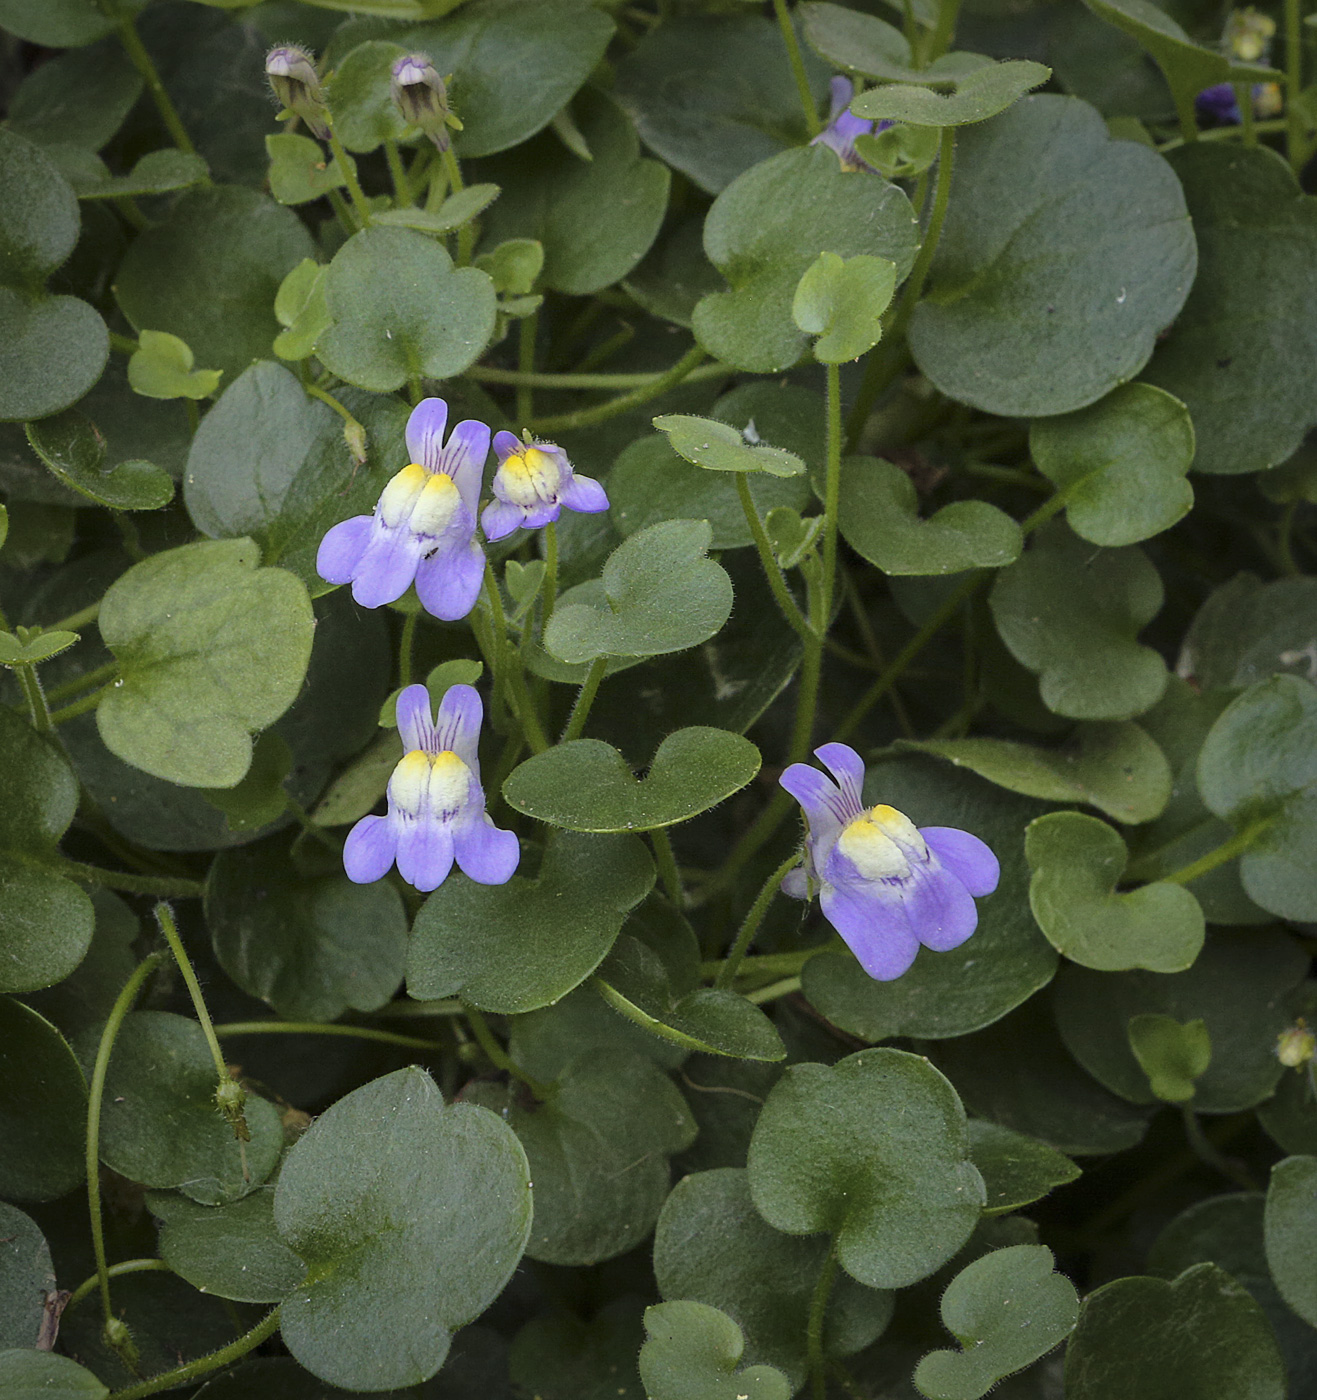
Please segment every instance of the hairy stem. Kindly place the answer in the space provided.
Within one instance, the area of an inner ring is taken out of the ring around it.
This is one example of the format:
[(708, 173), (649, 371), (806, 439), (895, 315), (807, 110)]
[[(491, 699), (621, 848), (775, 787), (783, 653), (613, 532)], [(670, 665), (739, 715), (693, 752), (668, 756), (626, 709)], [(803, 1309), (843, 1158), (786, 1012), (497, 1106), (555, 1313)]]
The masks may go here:
[(213, 1027), (218, 1038), (272, 1034), (326, 1035), (360, 1039), (430, 1051), (436, 1048), (434, 1042), (417, 1037), (366, 1027), (336, 1023), (301, 1022), (271, 1020), (224, 1023)]
[(767, 913), (786, 875), (799, 863), (802, 855), (797, 851), (779, 865), (764, 883), (755, 901), (744, 920), (733, 944), (715, 979), (714, 985), (718, 988), (731, 988), (743, 960)]
[(534, 420), (527, 425), (536, 433), (587, 427), (603, 422), (659, 397), (688, 377), (706, 357), (706, 352), (696, 344), (675, 365), (646, 384), (601, 404), (566, 413)]
[(807, 642), (814, 639), (814, 634), (803, 614), (788, 591), (784, 577), (773, 553), (772, 547), (750, 491), (747, 472), (735, 472), (734, 476), (743, 511), (760, 559), (764, 574), (774, 598), (787, 623)]
[(579, 690), (566, 726), (559, 742), (565, 743), (580, 737), (607, 667), (608, 658), (602, 655), (592, 662), (586, 677)]
[(811, 1388), (813, 1400), (826, 1400), (827, 1387), (823, 1339), (826, 1311), (835, 1275), (837, 1261), (835, 1240), (830, 1240), (828, 1251), (821, 1266), (811, 1303), (808, 1317), (806, 1339)]
[(815, 100), (810, 87), (798, 38), (787, 7), (786, 0), (772, 0), (786, 50), (788, 59), (799, 94), (807, 129), (811, 138), (819, 133), (822, 127)]
[(162, 1373), (140, 1383), (111, 1393), (109, 1400), (135, 1400), (183, 1385), (209, 1373), (227, 1366), (247, 1355), (276, 1332), (279, 1325), (279, 1308), (277, 1307), (248, 1332), (228, 1345), (172, 1370)]

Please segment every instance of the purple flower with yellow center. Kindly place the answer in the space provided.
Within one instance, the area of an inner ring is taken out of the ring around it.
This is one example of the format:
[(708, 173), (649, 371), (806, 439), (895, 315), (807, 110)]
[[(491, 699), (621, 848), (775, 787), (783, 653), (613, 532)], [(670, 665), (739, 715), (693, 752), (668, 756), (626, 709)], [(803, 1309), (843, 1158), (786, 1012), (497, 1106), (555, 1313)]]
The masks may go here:
[(998, 886), (999, 861), (985, 843), (969, 832), (947, 827), (916, 828), (907, 816), (886, 804), (865, 808), (861, 798), (866, 769), (857, 752), (842, 743), (829, 743), (814, 751), (835, 782), (806, 764), (793, 764), (781, 775), (780, 784), (802, 805), (807, 821), (804, 867), (792, 871), (783, 882), (783, 893), (808, 899), (813, 884), (820, 886), (822, 911), (871, 977), (884, 982), (900, 977), (912, 965), (920, 945), (942, 953), (960, 945), (975, 931), (978, 916), (974, 898), (990, 894)]
[(404, 754), (388, 783), (388, 815), (363, 817), (350, 832), (344, 848), (344, 867), (350, 880), (363, 884), (379, 880), (395, 862), (401, 877), (421, 892), (429, 892), (443, 883), (455, 862), (470, 879), (486, 885), (506, 884), (518, 866), (520, 850), (516, 835), (495, 827), (486, 813), (477, 752), (483, 705), (473, 686), (456, 684), (446, 692), (432, 721), (430, 696), (424, 684), (404, 688), (397, 699), (396, 713)]
[(410, 463), (386, 484), (373, 515), (352, 517), (333, 527), (323, 538), (317, 556), (317, 570), (330, 584), (351, 583), (354, 600), (371, 608), (398, 600), (414, 580), (421, 603), (429, 613), (443, 620), (463, 619), (474, 607), (483, 582), (484, 554), (474, 537), (483, 470), (489, 448), (490, 428), (474, 419), (458, 423), (444, 444), (448, 410), (444, 400), (428, 397), (413, 410), (405, 430)]
[(848, 110), (855, 90), (851, 80), (842, 76), (834, 76), (830, 83), (830, 110), (828, 124), (809, 144), (825, 144), (838, 155), (844, 171), (873, 170), (856, 152), (854, 144), (856, 137), (863, 135), (874, 135), (894, 124), (889, 120), (874, 121), (858, 117)]
[(513, 433), (504, 431), (494, 436), (493, 445), (499, 461), (492, 485), (495, 498), (484, 510), (481, 521), (486, 538), (493, 542), (510, 534), (519, 527), (538, 528), (557, 520), (563, 507), (582, 513), (596, 513), (609, 509), (609, 500), (600, 482), (576, 474), (565, 452), (555, 444), (520, 441)]

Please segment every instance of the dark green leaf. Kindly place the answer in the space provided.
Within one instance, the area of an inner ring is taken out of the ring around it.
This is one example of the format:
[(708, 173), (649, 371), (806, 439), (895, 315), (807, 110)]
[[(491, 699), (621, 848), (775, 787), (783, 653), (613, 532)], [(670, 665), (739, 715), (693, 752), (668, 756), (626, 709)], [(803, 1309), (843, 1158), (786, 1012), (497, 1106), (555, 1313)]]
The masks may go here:
[(1313, 1327), (1317, 1327), (1317, 1281), (1314, 1277), (1313, 1261), (1317, 1254), (1317, 1158), (1310, 1156), (1292, 1156), (1272, 1167), (1266, 1201), (1265, 1222), (1266, 1258), (1277, 1289), (1291, 1309)]
[(14, 93), (8, 109), (8, 128), (39, 145), (71, 144), (90, 151), (100, 150), (116, 133), (143, 90), (143, 80), (118, 42), (112, 40), (47, 60), (27, 74)]
[(58, 156), (63, 171), (79, 200), (106, 200), (167, 193), (207, 182), (209, 173), (205, 161), (196, 155), (171, 149), (152, 151), (141, 157), (127, 175), (114, 176), (99, 158), (87, 152), (72, 152), (65, 146), (52, 153)]
[[(335, 133), (348, 151), (364, 154), (377, 150), (386, 139), (396, 141), (407, 128), (407, 123), (391, 97), (391, 72), (393, 64), (407, 53), (407, 49), (399, 44), (380, 40), (371, 40), (356, 46), (336, 62), (324, 90), (326, 102), (333, 114)], [(295, 138), (291, 135), (265, 138), (268, 150), (272, 141), (285, 142)], [(301, 202), (282, 199), (272, 183), (272, 192), (284, 203)], [(324, 159), (322, 148), (316, 145), (320, 160)]]
[(1068, 1158), (1045, 1143), (995, 1123), (970, 1118), (969, 1127), (971, 1158), (984, 1179), (987, 1195), (986, 1215), (998, 1215), (1008, 1213), (1042, 1198), (1054, 1188), (1076, 1180), (1081, 1170)]
[(58, 415), (27, 425), (28, 442), (59, 481), (82, 497), (115, 510), (157, 510), (173, 499), (174, 482), (164, 470), (147, 460), (128, 460), (105, 471), (106, 441), (96, 424), (79, 409), (69, 409)]
[(110, 1390), (93, 1374), (68, 1358), (51, 1352), (21, 1349), (0, 1351), (0, 1387), (7, 1400), (104, 1400)]
[(1042, 64), (1024, 60), (1013, 60), (973, 68), (956, 79), (955, 90), (947, 95), (940, 95), (923, 85), (884, 84), (863, 94), (852, 103), (852, 111), (859, 116), (875, 120), (893, 120), (915, 125), (942, 127), (969, 125), (984, 121), (1004, 111), (1032, 89), (1047, 81), (1052, 72)]
[(783, 1373), (767, 1366), (738, 1367), (745, 1347), (742, 1331), (725, 1313), (700, 1302), (678, 1301), (647, 1307), (644, 1320), (648, 1338), (640, 1352), (639, 1368), (649, 1400), (789, 1400), (791, 1389)]
[[(0, 1354), (12, 1348), (35, 1348), (41, 1335), (47, 1297), (55, 1292), (56, 1280), (49, 1247), (39, 1227), (25, 1214), (12, 1206), (0, 1202)], [(11, 1394), (4, 1378), (4, 1363), (0, 1359), (0, 1392)]]
[(1212, 592), (1196, 614), (1184, 641), (1178, 670), (1198, 688), (1239, 690), (1283, 671), (1314, 679), (1313, 642), (1317, 634), (1317, 579), (1306, 577), (1283, 578), (1264, 583), (1251, 573), (1241, 573)]
[(876, 17), (831, 3), (806, 3), (799, 6), (805, 36), (812, 47), (835, 67), (864, 76), (898, 82), (948, 85), (966, 76), (976, 68), (993, 64), (991, 59), (979, 54), (956, 52), (944, 53), (925, 68), (915, 68), (909, 42), (899, 29)]
[(508, 1365), (516, 1396), (532, 1395), (544, 1400), (642, 1400), (644, 1393), (636, 1367), (637, 1354), (643, 1341), (642, 1299), (624, 1295), (605, 1304), (588, 1322), (562, 1307), (540, 1315), (521, 1328), (513, 1342)]
[[(94, 0), (0, 0), (0, 25), (32, 43), (55, 48), (76, 47), (89, 44), (113, 31), (115, 20), (99, 9)], [(129, 12), (141, 6), (134, 3), (129, 7)]]
[(85, 1078), (67, 1042), (48, 1021), (22, 1004), (7, 997), (0, 997), (0, 1138), (6, 1146), (0, 1158), (0, 1194), (16, 1201), (47, 1201), (62, 1196), (84, 1180), (84, 1142), (87, 1094)]

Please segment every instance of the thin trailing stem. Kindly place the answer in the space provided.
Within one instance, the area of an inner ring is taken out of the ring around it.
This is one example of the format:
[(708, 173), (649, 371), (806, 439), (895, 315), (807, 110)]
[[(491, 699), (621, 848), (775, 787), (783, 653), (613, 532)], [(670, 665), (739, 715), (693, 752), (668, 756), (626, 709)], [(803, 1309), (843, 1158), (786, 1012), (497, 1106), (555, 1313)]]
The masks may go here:
[(419, 612), (410, 612), (404, 617), (399, 644), (398, 682), (400, 688), (407, 688), (412, 682), (414, 645), (419, 616)]
[(761, 1005), (784, 996), (799, 991), (802, 985), (802, 979), (798, 976), (793, 976), (773, 983), (768, 986), (746, 993), (746, 1000), (756, 1005)]
[(826, 425), (827, 451), (824, 524), (823, 529), (823, 569), (821, 610), (825, 625), (831, 619), (838, 551), (838, 523), (842, 442), (841, 396), (839, 364), (828, 364), (826, 378)]
[(747, 472), (735, 472), (738, 495), (770, 589), (779, 608), (788, 624), (807, 642), (815, 637), (812, 629), (787, 589), (784, 577), (773, 553), (772, 547), (750, 491)]
[(534, 1078), (521, 1069), (494, 1035), (483, 1015), (479, 1010), (468, 1005), (464, 1009), (464, 1014), (481, 1049), (497, 1068), (526, 1085), (539, 1100), (546, 1100), (553, 1095), (553, 1087)]
[[(458, 159), (450, 141), (443, 149), (442, 154), (443, 167), (447, 175), (451, 190), (455, 194), (463, 190), (465, 186)], [(466, 266), (470, 264), (474, 248), (475, 231), (471, 220), (467, 220), (457, 231), (457, 265)]]
[[(542, 389), (620, 391), (648, 388), (667, 376), (672, 371), (609, 373), (550, 372), (544, 371), (526, 372), (490, 366), (473, 366), (461, 376), (477, 382), (516, 387), (523, 384)], [(720, 378), (733, 372), (720, 362), (690, 369), (683, 377), (689, 383)]]
[(798, 38), (787, 7), (786, 0), (774, 0), (774, 7), (785, 45), (788, 59), (799, 94), (807, 129), (811, 138), (819, 133), (822, 127), (815, 100), (810, 87)]
[(40, 733), (51, 733), (54, 723), (35, 665), (18, 665), (13, 668), (26, 702), (33, 727)]
[(143, 1397), (184, 1385), (213, 1371), (226, 1367), (250, 1353), (275, 1333), (279, 1325), (279, 1308), (276, 1308), (248, 1332), (228, 1345), (172, 1370), (161, 1373), (135, 1385), (111, 1392), (109, 1400), (143, 1400)]
[(196, 155), (197, 151), (190, 137), (130, 16), (112, 6), (111, 13), (115, 21), (120, 41), (131, 62), (142, 77), (160, 116), (176, 147), (185, 154)]
[[(106, 1270), (107, 1277), (112, 1279), (138, 1273), (155, 1271), (172, 1272), (168, 1264), (158, 1258), (142, 1258), (122, 1262), (109, 1266)], [(85, 1280), (71, 1293), (63, 1311), (65, 1315), (100, 1285), (100, 1274), (94, 1274)]]
[[(242, 1036), (274, 1034), (323, 1035), (361, 1039), (429, 1051), (435, 1051), (435, 1043), (418, 1037), (367, 1027), (337, 1023), (298, 1022), (270, 1020), (226, 1023), (215, 1026), (215, 1035), (221, 1039)], [(454, 1004), (450, 1014), (460, 1011), (460, 1005)]]
[[(101, 599), (80, 610), (44, 627), (42, 631), (76, 631), (96, 621), (101, 607)], [(117, 663), (109, 663), (113, 667)]]
[[(659, 397), (688, 377), (706, 357), (706, 352), (696, 344), (677, 363), (645, 385), (601, 404), (566, 413), (534, 420), (527, 425), (534, 432), (546, 432), (588, 427), (608, 420)], [(731, 372), (720, 367), (723, 373)]]
[(602, 655), (593, 661), (584, 681), (579, 690), (566, 726), (562, 734), (560, 742), (565, 743), (581, 737), (588, 715), (606, 671), (608, 658)]
[(789, 858), (781, 863), (765, 882), (746, 917), (726, 958), (716, 976), (714, 985), (718, 988), (730, 988), (733, 984), (743, 960), (767, 913), (785, 877), (800, 862), (800, 852), (794, 852)]
[[(536, 343), (539, 322), (538, 313), (533, 313), (521, 320), (519, 327), (518, 356), (518, 367), (523, 376), (534, 373)], [(515, 400), (516, 419), (523, 424), (534, 417), (534, 386), (523, 377), (516, 387)]]
[(313, 383), (307, 382), (302, 387), (307, 394), (328, 406), (344, 420), (346, 426), (352, 429), (359, 435), (362, 443), (366, 442), (366, 430), (360, 422), (346, 407), (340, 400), (321, 387)]
[(1185, 885), (1234, 859), (1252, 846), (1258, 838), (1271, 824), (1270, 820), (1263, 820), (1245, 827), (1223, 843), (1196, 860), (1160, 878), (1162, 882)]
[(397, 205), (402, 208), (410, 208), (413, 204), (410, 181), (404, 167), (396, 140), (387, 137), (384, 142), (384, 147), (396, 198)]
[(492, 655), (494, 676), (494, 685), (491, 705), (496, 713), (501, 713), (510, 680), (509, 673), (514, 661), (510, 654), (506, 617), (499, 584), (487, 556), (484, 567), (484, 593), (493, 627)]
[(830, 1239), (828, 1250), (822, 1263), (812, 1298), (807, 1323), (806, 1341), (812, 1400), (826, 1400), (827, 1381), (823, 1342), (825, 1317), (835, 1275), (837, 1263), (835, 1239)]
[(547, 628), (556, 604), (558, 572), (558, 545), (556, 522), (550, 521), (545, 527), (543, 536), (545, 551), (545, 572), (542, 583), (541, 622), (541, 637)]
[(99, 688), (80, 697), (69, 704), (49, 713), (47, 717), (50, 726), (57, 726), (96, 708), (104, 697), (115, 687), (116, 681), (111, 681)]
[(113, 1318), (108, 1268), (105, 1251), (99, 1177), (99, 1139), (102, 1098), (113, 1046), (123, 1022), (146, 980), (166, 958), (162, 951), (145, 958), (130, 976), (112, 1006), (101, 1035), (90, 1081), (85, 1146), (86, 1174), (92, 1244), (105, 1321), (109, 1323)]
[(230, 1076), (200, 985), (179, 934), (173, 913), (168, 904), (162, 902), (155, 906), (154, 915), (181, 973), (212, 1056), (218, 1079), (227, 1080)]
[(55, 868), (60, 873), (86, 884), (97, 885), (127, 893), (168, 898), (200, 898), (204, 893), (204, 883), (181, 877), (157, 876), (107, 870), (61, 857)]
[(654, 850), (658, 869), (667, 897), (674, 906), (680, 909), (684, 903), (684, 891), (670, 836), (665, 828), (655, 828), (649, 833)]
[(356, 171), (355, 163), (345, 149), (335, 130), (330, 125), (328, 140), (334, 157), (342, 171), (359, 227), (364, 228), (371, 226), (372, 218), (369, 203), (360, 184)]

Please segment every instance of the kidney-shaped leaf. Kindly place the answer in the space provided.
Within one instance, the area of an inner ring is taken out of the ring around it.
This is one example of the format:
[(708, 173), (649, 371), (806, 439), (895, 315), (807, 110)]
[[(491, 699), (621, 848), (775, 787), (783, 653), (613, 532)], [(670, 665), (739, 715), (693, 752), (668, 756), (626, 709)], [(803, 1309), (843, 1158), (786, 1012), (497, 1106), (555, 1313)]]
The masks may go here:
[(785, 1376), (774, 1368), (762, 1365), (738, 1368), (745, 1346), (741, 1330), (724, 1312), (700, 1302), (675, 1301), (647, 1307), (644, 1321), (648, 1339), (640, 1349), (639, 1368), (649, 1400), (731, 1400), (789, 1400), (792, 1391)]
[(157, 777), (190, 787), (232, 787), (245, 775), (251, 761), (251, 733), (276, 721), (298, 696), (310, 657), (314, 620), (305, 585), (284, 569), (259, 567), (259, 552), (252, 540), (238, 539), (191, 544), (159, 553), (131, 567), (105, 594), (99, 619), (100, 633), (120, 664), (122, 681), (102, 701), (96, 713), (101, 737), (114, 755)]
[(976, 67), (959, 78), (952, 93), (941, 95), (922, 85), (895, 83), (883, 84), (865, 93), (853, 102), (852, 110), (856, 115), (873, 120), (891, 120), (913, 125), (944, 127), (979, 123), (1004, 111), (1029, 91), (1047, 81), (1052, 72), (1045, 65), (1028, 60), (1013, 60)]
[(832, 1233), (840, 1263), (855, 1279), (873, 1288), (901, 1288), (918, 1281), (945, 1263), (967, 1240), (986, 1202), (983, 1180), (970, 1160), (965, 1111), (949, 1082), (924, 1058), (895, 1049), (859, 1051), (834, 1065), (802, 1064), (789, 1068), (770, 1093), (754, 1131), (747, 1162), (754, 1204), (770, 1225), (789, 1234)]
[(969, 1122), (971, 1158), (984, 1179), (987, 1196), (986, 1214), (990, 1216), (1005, 1214), (1042, 1198), (1056, 1186), (1067, 1184), (1080, 1176), (1080, 1170), (1071, 1159), (1045, 1143), (994, 1122), (971, 1118)]
[(84, 1149), (87, 1089), (83, 1073), (67, 1041), (49, 1021), (20, 1002), (0, 996), (0, 1139), (5, 1145), (0, 1157), (0, 1194), (13, 1201), (47, 1201), (66, 1194), (83, 1180), (85, 1167)]
[(1156, 152), (1132, 142), (1111, 140), (1100, 114), (1078, 99), (1045, 94), (1027, 97), (998, 117), (960, 133), (951, 200), (927, 289), (910, 326), (910, 347), (920, 368), (946, 395), (996, 414), (1030, 416), (1066, 413), (1093, 402), (1139, 371), (1153, 351), (1155, 338), (1177, 314), (1192, 284), (1196, 260), (1193, 234), (1180, 184)]
[(37, 454), (60, 482), (97, 504), (116, 510), (155, 510), (167, 505), (174, 493), (174, 483), (166, 471), (146, 459), (122, 461), (108, 472), (104, 470), (107, 448), (106, 439), (95, 423), (78, 409), (71, 409), (27, 426), (27, 439)]
[(479, 1316), (503, 1288), (525, 1249), (531, 1226), (531, 1189), (526, 1157), (512, 1130), (486, 1109), (462, 1104), (446, 1106), (429, 1075), (415, 1067), (392, 1073), (351, 1092), (322, 1114), (287, 1155), (275, 1194), (275, 1224), (286, 1242), (309, 1266), (308, 1280), (282, 1305), (281, 1326), (284, 1341), (298, 1361), (323, 1381), (349, 1390), (387, 1390), (423, 1383), (443, 1365), (455, 1330)]

